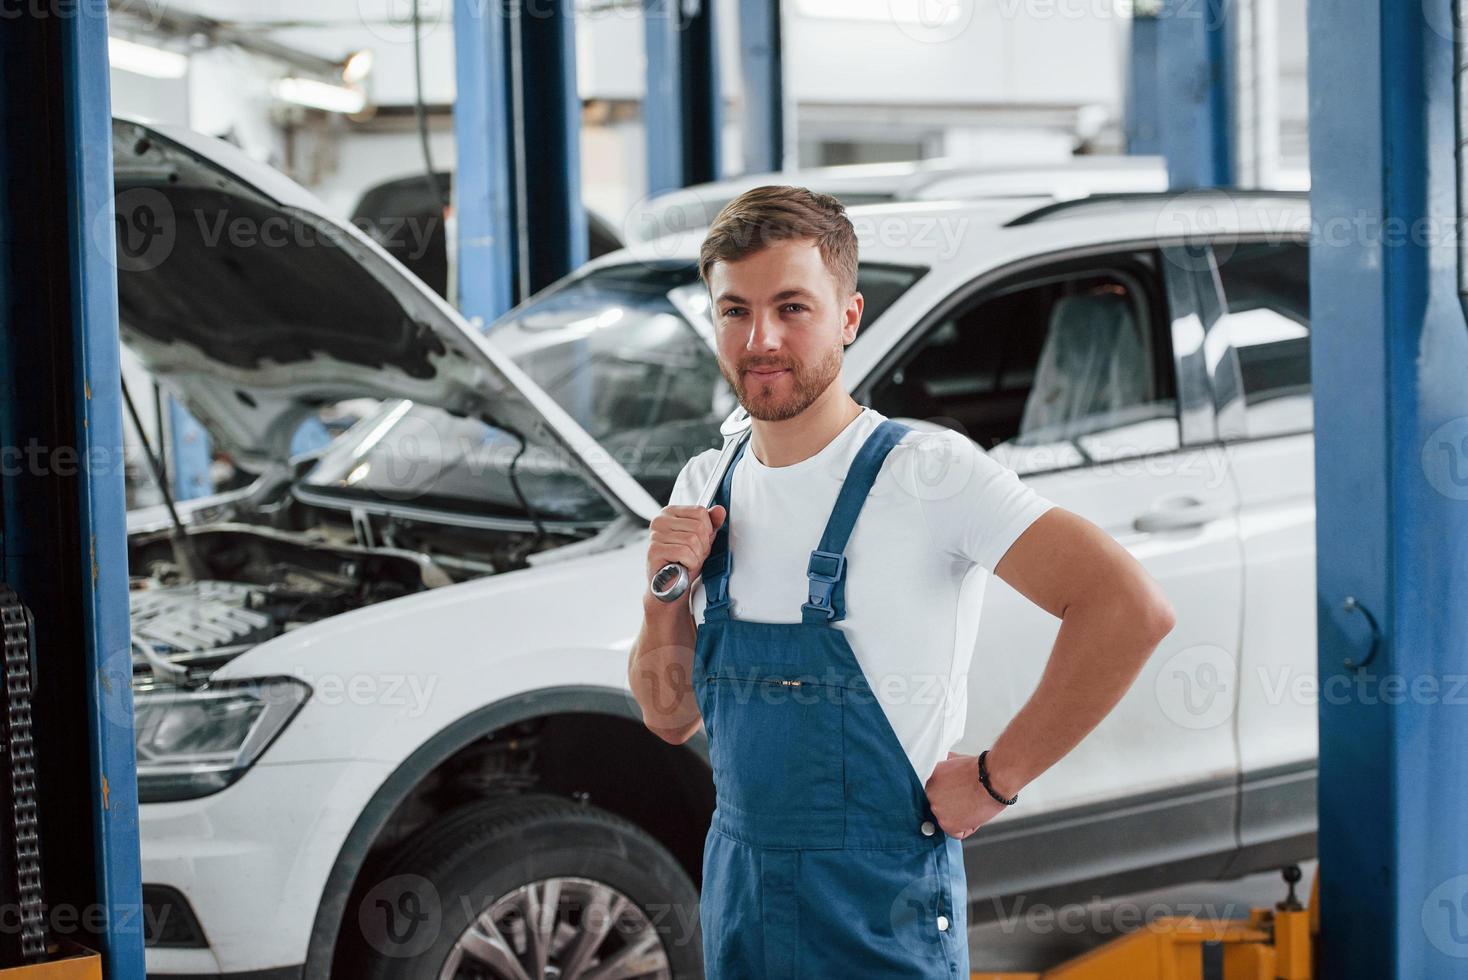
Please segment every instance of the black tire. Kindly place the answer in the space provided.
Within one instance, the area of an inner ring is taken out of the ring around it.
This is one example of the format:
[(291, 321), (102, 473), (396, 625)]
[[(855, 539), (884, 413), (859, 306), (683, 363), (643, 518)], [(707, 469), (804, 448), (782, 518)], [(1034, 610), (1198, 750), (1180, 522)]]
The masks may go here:
[[(457, 976), (510, 976), (467, 954), (465, 948), (483, 953), (489, 948), (480, 937), (490, 934), (476, 921), (498, 906), (499, 933), (533, 980), (542, 976), (574, 978), (576, 971), (538, 973), (528, 952), (527, 917), (511, 906), (535, 894), (549, 907), (545, 882), (551, 878), (561, 883), (552, 942), (566, 946), (550, 961), (563, 969), (581, 926), (606, 926), (590, 957), (604, 963), (619, 952), (628, 957), (641, 945), (647, 971), (630, 975), (668, 980), (702, 980), (702, 940), (698, 917), (698, 893), (686, 872), (663, 846), (635, 824), (600, 808), (541, 793), (460, 807), (433, 824), (387, 865), (348, 913), (343, 927), (356, 933), (362, 976), (374, 980), (433, 980), (455, 955), (466, 967)], [(615, 916), (595, 902), (598, 896), (608, 897), (624, 911)]]

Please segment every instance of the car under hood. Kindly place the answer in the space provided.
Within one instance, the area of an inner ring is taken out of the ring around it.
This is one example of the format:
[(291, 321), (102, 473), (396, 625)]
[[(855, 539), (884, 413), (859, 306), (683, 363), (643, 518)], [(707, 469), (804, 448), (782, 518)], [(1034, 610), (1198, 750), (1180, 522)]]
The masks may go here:
[(568, 459), (623, 513), (649, 521), (660, 505), (543, 390), (456, 311), (357, 227), (329, 215), (321, 202), (300, 186), (226, 142), (181, 128), (115, 118), (113, 130), (119, 311), (122, 339), (160, 383), (177, 395), (242, 469), (258, 473), (288, 467), (292, 437), (299, 425), (326, 405), (354, 397), (402, 398), (484, 421), (524, 438), (527, 464), (540, 455), (553, 462)]

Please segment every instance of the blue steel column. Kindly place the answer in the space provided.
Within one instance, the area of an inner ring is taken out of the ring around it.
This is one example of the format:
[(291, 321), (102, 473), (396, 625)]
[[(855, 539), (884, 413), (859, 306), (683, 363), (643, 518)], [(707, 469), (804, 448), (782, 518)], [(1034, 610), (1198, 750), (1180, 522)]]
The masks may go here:
[(456, 82), (454, 114), (457, 163), (453, 182), (457, 231), (457, 304), (466, 316), (489, 323), (513, 305), (516, 240), (513, 222), (513, 156), (511, 152), (508, 40), (505, 18), (497, 15), (503, 4), (486, 4), (476, 0), (455, 0), (453, 12)]
[(740, 64), (743, 105), (741, 124), (744, 172), (749, 174), (783, 170), (786, 153), (781, 0), (742, 0), (738, 4), (740, 40)]
[(720, 145), (722, 134), (722, 109), (717, 54), (713, 0), (643, 0), (643, 12), (646, 58), (646, 93), (643, 112), (649, 192), (653, 194), (689, 185), (720, 179)]
[[(169, 437), (158, 442), (166, 447), (171, 476), (171, 492), (176, 501), (195, 499), (213, 492), (213, 483), (211, 469), (211, 440), (207, 429), (192, 416), (177, 398), (170, 395), (163, 400), (167, 410), (166, 425), (159, 425), (160, 434), (166, 427)], [(160, 449), (156, 443), (154, 449)]]
[(1135, 14), (1131, 20), (1128, 70), (1124, 109), (1125, 151), (1132, 155), (1153, 155), (1161, 152), (1160, 131), (1161, 102), (1159, 85), (1158, 18), (1153, 15)]
[(460, 309), (488, 324), (515, 303), (586, 262), (587, 255), (587, 218), (581, 198), (580, 125), (581, 105), (576, 84), (573, 4), (512, 0), (485, 4), (478, 0), (455, 0), (456, 95), (455, 120), (458, 160), (455, 184), (459, 241), (458, 288)]
[[(76, 522), (83, 549), (80, 585), (87, 701), (74, 707), (86, 721), (92, 759), (92, 803), (96, 892), (107, 913), (105, 964), (108, 976), (140, 977), (144, 969), (137, 783), (131, 681), (132, 677), (124, 474), (121, 466), (99, 467), (91, 463), (78, 468), (76, 511), (57, 518)], [(72, 426), (80, 457), (122, 459), (123, 448), (120, 347), (114, 237), (90, 233), (98, 226), (112, 230), (113, 167), (107, 19), (103, 7), (77, 7), (89, 13), (62, 19), (61, 43), (66, 175), (70, 208), (64, 228), (68, 239), (73, 355), (70, 377), (75, 414)]]
[(522, 275), (517, 298), (522, 299), (585, 263), (588, 252), (587, 218), (581, 195), (580, 121), (582, 104), (577, 90), (573, 2), (546, 3), (541, 0), (517, 0), (510, 22), (512, 96), (518, 101), (515, 151), (521, 177), (516, 210), (517, 233), (522, 242)]
[[(1404, 4), (1389, 0), (1312, 0), (1308, 6), (1312, 244), (1312, 366), (1316, 406), (1317, 558), (1320, 706), (1319, 845), (1324, 976), (1343, 980), (1464, 976), (1468, 967), (1468, 710), (1464, 706), (1468, 651), (1468, 333), (1456, 294), (1455, 186), (1452, 15), (1450, 0)], [(1369, 617), (1342, 606), (1349, 595), (1380, 625), (1381, 641), (1373, 659), (1358, 671), (1348, 668), (1370, 651)]]
[(1232, 153), (1231, 21), (1229, 0), (1164, 0), (1157, 17), (1158, 86), (1166, 94), (1160, 113), (1161, 151), (1166, 155), (1170, 186), (1180, 189), (1234, 184)]
[[(0, 432), (4, 575), (34, 612), (39, 665), (34, 695), (43, 883), (49, 913), (70, 909), (68, 937), (102, 949), (106, 976), (132, 979), (144, 973), (136, 780), (132, 713), (120, 369), (113, 222), (106, 6), (98, 4), (27, 4), (12, 9), (0, 32)], [(101, 912), (101, 933), (90, 933)]]

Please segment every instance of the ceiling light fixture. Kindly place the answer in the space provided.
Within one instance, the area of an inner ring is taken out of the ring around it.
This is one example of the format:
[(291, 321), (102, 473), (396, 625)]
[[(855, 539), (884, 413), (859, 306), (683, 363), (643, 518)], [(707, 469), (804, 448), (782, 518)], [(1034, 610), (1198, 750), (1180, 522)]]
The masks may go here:
[(116, 37), (108, 37), (109, 64), (114, 68), (149, 77), (171, 79), (181, 78), (187, 73), (188, 59), (186, 55)]
[(374, 61), (374, 55), (372, 49), (361, 49), (348, 56), (342, 63), (341, 76), (344, 82), (350, 85), (362, 81), (371, 72)]
[(275, 97), (293, 103), (332, 112), (351, 114), (360, 113), (366, 105), (366, 95), (359, 90), (339, 85), (335, 85), (312, 79), (296, 77), (287, 77), (276, 80), (270, 89)]

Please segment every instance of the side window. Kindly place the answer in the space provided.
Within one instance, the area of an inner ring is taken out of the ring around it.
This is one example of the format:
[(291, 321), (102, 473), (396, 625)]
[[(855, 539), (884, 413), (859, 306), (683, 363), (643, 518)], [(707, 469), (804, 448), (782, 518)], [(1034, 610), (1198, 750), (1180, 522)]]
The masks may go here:
[(1272, 243), (1246, 243), (1215, 247), (1219, 277), (1226, 305), (1228, 337), (1236, 355), (1243, 398), (1243, 433), (1250, 438), (1313, 430), (1313, 408), (1310, 377), (1309, 292), (1308, 247), (1298, 242)]
[(1180, 440), (1170, 346), (1170, 323), (1160, 285), (1156, 253), (1144, 252), (1066, 262), (1001, 282), (974, 295), (922, 329), (919, 338), (872, 387), (869, 402), (886, 416), (934, 421), (966, 433), (995, 458), (1024, 474), (1178, 449)]
[(857, 289), (863, 296), (864, 304), (860, 327), (852, 344), (858, 343), (866, 332), (868, 326), (874, 322), (928, 270), (924, 267), (889, 265), (870, 263), (859, 263)]

